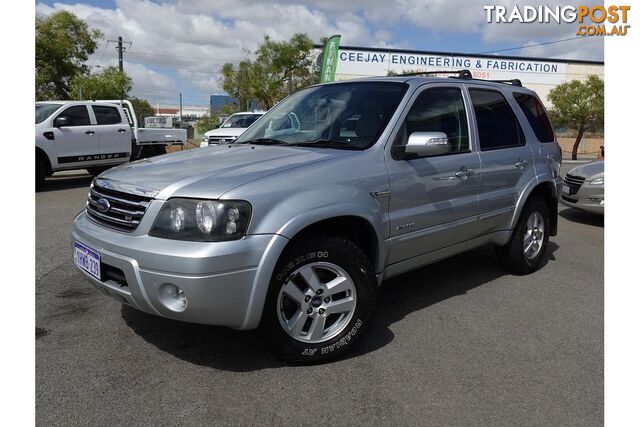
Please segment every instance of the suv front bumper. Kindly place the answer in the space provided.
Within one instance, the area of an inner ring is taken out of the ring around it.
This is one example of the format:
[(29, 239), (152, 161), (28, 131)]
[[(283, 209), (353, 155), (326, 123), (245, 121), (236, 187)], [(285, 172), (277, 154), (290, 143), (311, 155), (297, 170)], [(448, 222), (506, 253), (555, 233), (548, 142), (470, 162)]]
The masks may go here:
[[(80, 269), (90, 283), (113, 298), (144, 312), (172, 319), (197, 323), (228, 326), (237, 329), (252, 329), (258, 326), (271, 275), (278, 257), (289, 239), (279, 235), (248, 235), (239, 240), (223, 242), (188, 242), (151, 237), (145, 234), (131, 234), (106, 228), (93, 222), (83, 212), (74, 219), (73, 239), (100, 254), (102, 276), (99, 280)], [(166, 293), (160, 289), (168, 283), (182, 289), (188, 301), (185, 310), (179, 311), (166, 302)]]

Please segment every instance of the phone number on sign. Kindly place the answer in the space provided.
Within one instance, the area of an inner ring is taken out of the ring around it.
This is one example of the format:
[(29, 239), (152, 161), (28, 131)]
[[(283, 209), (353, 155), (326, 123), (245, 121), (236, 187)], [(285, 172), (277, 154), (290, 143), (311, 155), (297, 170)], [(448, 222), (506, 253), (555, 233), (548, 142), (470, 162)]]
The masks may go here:
[(490, 77), (490, 73), (486, 71), (472, 71), (472, 77), (476, 79), (489, 79)]

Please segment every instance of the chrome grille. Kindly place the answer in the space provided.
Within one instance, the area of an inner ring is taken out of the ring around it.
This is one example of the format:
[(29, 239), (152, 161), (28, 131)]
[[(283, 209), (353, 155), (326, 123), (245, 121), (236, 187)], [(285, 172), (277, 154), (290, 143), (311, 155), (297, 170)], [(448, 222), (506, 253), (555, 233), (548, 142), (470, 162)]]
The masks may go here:
[(233, 141), (238, 138), (234, 136), (212, 136), (208, 138), (208, 143), (211, 144), (222, 144), (230, 142), (234, 142)]
[(144, 196), (122, 192), (102, 187), (94, 183), (90, 188), (86, 205), (86, 211), (90, 219), (100, 224), (123, 231), (129, 232), (135, 230), (141, 221), (148, 206), (152, 199), (151, 197)]
[(570, 190), (569, 195), (572, 195), (577, 193), (582, 185), (585, 181), (586, 177), (581, 177), (569, 174), (567, 174), (564, 179), (564, 183), (568, 186)]

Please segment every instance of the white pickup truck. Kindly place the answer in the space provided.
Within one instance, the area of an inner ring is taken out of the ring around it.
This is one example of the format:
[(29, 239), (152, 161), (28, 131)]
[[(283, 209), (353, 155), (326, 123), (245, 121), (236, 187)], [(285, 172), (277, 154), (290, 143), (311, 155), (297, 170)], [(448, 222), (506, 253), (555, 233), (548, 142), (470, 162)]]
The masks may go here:
[(103, 100), (101, 101), (56, 101), (36, 102), (35, 112), (36, 164), (36, 189), (42, 185), (46, 177), (58, 171), (74, 169), (84, 169), (95, 175), (113, 166), (133, 160), (166, 153), (166, 145), (186, 145), (187, 134), (185, 129), (162, 129), (140, 128), (131, 102), (124, 100)]

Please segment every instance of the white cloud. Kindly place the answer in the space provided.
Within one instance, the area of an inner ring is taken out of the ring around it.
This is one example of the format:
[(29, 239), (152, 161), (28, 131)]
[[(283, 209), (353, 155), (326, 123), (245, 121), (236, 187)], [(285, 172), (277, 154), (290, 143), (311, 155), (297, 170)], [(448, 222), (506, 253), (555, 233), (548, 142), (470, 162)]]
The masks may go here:
[[(393, 32), (405, 26), (411, 27), (413, 32), (439, 35), (462, 34), (483, 39), (486, 43), (509, 42), (518, 46), (546, 40), (570, 37), (575, 29), (565, 25), (511, 24), (486, 24), (483, 3), (459, 0), (370, 0), (365, 3), (345, 0), (280, 0), (276, 3), (256, 0), (177, 0), (156, 3), (148, 0), (117, 0), (114, 10), (85, 4), (68, 4), (56, 3), (52, 6), (37, 3), (36, 12), (41, 16), (60, 10), (69, 10), (105, 34), (105, 39), (90, 60), (92, 64), (117, 64), (117, 59), (113, 43), (107, 45), (106, 41), (121, 36), (133, 44), (125, 53), (125, 70), (134, 78), (134, 93), (153, 101), (157, 98), (174, 100), (180, 91), (188, 93), (196, 103), (206, 104), (207, 95), (222, 92), (219, 83), (219, 70), (223, 63), (242, 60), (259, 45), (265, 34), (276, 40), (287, 39), (297, 32), (305, 32), (317, 41), (323, 36), (337, 33), (342, 34), (342, 45), (421, 48), (421, 44), (410, 40), (399, 41)], [(507, 53), (531, 56), (554, 56), (590, 59), (603, 59), (602, 41), (594, 39), (540, 46)], [(498, 0), (498, 4), (515, 5), (515, 0)], [(548, 0), (549, 5), (560, 0)]]

